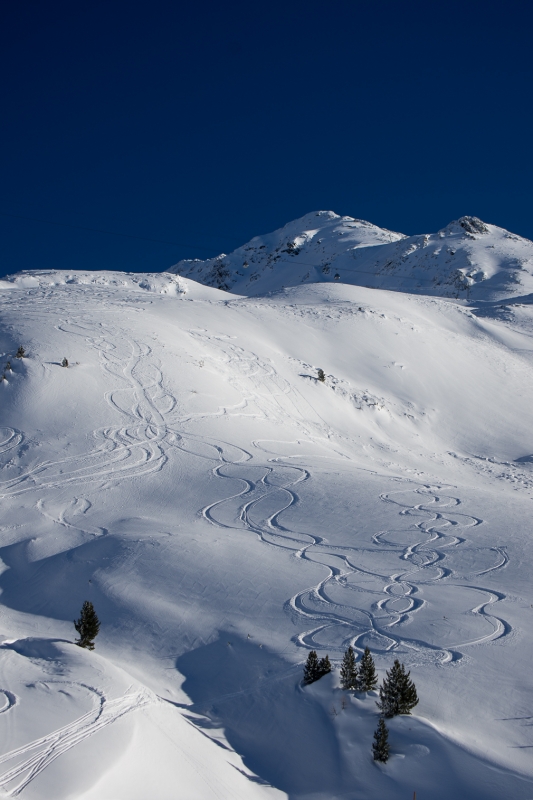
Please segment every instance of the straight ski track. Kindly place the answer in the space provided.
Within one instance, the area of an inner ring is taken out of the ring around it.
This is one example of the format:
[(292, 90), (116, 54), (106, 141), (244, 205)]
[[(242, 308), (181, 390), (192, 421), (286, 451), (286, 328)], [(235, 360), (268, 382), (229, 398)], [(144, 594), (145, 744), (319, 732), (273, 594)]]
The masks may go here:
[[(58, 730), (0, 756), (0, 765), (15, 761), (15, 764), (0, 775), (0, 787), (4, 792), (4, 796), (13, 797), (17, 796), (42, 772), (56, 759), (80, 743), (128, 713), (139, 709), (157, 700), (147, 690), (129, 691), (121, 697), (111, 700), (107, 699), (102, 693), (92, 687), (81, 685), (97, 696), (97, 703), (91, 711)], [(57, 683), (49, 680), (46, 684)]]

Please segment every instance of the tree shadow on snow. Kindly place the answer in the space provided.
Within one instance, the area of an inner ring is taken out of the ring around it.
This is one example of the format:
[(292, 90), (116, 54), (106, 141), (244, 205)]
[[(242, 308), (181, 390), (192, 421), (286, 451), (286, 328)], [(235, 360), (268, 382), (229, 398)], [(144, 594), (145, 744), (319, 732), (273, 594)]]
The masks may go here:
[[(386, 766), (374, 763), (371, 754), (372, 735), (378, 720), (377, 709), (355, 702), (345, 714), (334, 719), (327, 711), (328, 704), (319, 702), (329, 691), (339, 710), (341, 690), (331, 686), (301, 688), (302, 667), (290, 665), (280, 657), (254, 642), (222, 631), (217, 641), (181, 656), (175, 664), (186, 679), (182, 687), (194, 703), (186, 709), (204, 715), (203, 719), (189, 718), (206, 736), (211, 729), (223, 728), (228, 742), (241, 756), (246, 767), (265, 782), (286, 793), (291, 800), (343, 797), (360, 800), (403, 800), (417, 790), (417, 797), (438, 800), (457, 798), (472, 800), (495, 800), (507, 796), (523, 800), (533, 797), (531, 780), (472, 753), (442, 736), (436, 728), (415, 717), (405, 716), (389, 720), (391, 756)], [(339, 739), (344, 738), (344, 751)]]
[(186, 679), (182, 687), (194, 704), (189, 710), (204, 715), (204, 720), (190, 719), (199, 729), (223, 728), (229, 743), (242, 757), (246, 767), (265, 782), (292, 796), (308, 793), (330, 792), (340, 788), (340, 762), (331, 720), (319, 704), (301, 689), (302, 668), (288, 663), (251, 639), (244, 639), (222, 631), (218, 640), (181, 656), (176, 663), (177, 668)]

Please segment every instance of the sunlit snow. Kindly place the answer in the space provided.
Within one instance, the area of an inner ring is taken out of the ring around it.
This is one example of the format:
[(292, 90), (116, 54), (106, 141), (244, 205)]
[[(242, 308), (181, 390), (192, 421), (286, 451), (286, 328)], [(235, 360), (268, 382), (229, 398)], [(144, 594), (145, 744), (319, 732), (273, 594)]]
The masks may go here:
[[(0, 796), (92, 800), (200, 799), (381, 800), (440, 799), (533, 798), (532, 621), (533, 378), (532, 243), (469, 217), (427, 237), (407, 237), (329, 212), (309, 215), (225, 257), (227, 288), (211, 279), (216, 261), (181, 264), (177, 274), (29, 271), (0, 282), (0, 350), (5, 378), (0, 384), (1, 607), (0, 630)], [(337, 672), (302, 688), (302, 666), (311, 648), (338, 665), (349, 643), (359, 654), (369, 645), (381, 679), (397, 657), (410, 669), (421, 701), (411, 715), (390, 722), (391, 758), (385, 766), (372, 762), (371, 741), (378, 719), (375, 696), (342, 692)], [(93, 653), (74, 646), (74, 622), (84, 600), (92, 601), (102, 624)], [(28, 357), (14, 358), (20, 344)]]

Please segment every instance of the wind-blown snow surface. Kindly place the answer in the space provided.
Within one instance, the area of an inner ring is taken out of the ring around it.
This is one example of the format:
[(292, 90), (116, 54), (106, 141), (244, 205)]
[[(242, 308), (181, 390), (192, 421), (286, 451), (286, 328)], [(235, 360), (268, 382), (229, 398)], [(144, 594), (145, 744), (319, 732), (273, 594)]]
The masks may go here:
[[(6, 280), (0, 289), (0, 350), (13, 366), (1, 384), (0, 492), (1, 502), (0, 789), (9, 797), (98, 800), (249, 798), (400, 800), (417, 792), (417, 800), (533, 798), (531, 515), (533, 492), (533, 307), (522, 304), (463, 306), (447, 300), (337, 284), (295, 287), (261, 299), (233, 295), (174, 276), (31, 272)], [(411, 671), (421, 700), (413, 715), (390, 721), (391, 760), (379, 768), (371, 759), (370, 745), (377, 722), (376, 698), (343, 694), (334, 675), (302, 689), (302, 665), (311, 647), (338, 663), (350, 641), (358, 652), (370, 645), (381, 678), (397, 656)], [(93, 602), (102, 624), (94, 654), (75, 647), (73, 622), (86, 598)], [(324, 385), (315, 379), (318, 366), (327, 373)], [(29, 357), (12, 358), (21, 343)]]
[(471, 300), (497, 301), (533, 294), (533, 243), (494, 225), (488, 225), (474, 217), (464, 217), (451, 223), (436, 234), (405, 236), (347, 216), (341, 217), (331, 211), (320, 211), (305, 215), (270, 234), (256, 237), (229, 255), (222, 254), (210, 260), (183, 260), (169, 270), (207, 285), (249, 296), (263, 295), (290, 286), (320, 282), (335, 282), (414, 293)]

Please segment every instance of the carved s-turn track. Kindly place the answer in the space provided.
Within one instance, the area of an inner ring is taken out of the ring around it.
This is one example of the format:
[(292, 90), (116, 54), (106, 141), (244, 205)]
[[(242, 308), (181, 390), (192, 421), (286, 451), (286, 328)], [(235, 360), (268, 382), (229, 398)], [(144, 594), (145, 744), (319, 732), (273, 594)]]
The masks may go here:
[[(160, 368), (152, 362), (150, 348), (124, 336), (124, 332), (102, 323), (95, 325), (93, 321), (84, 324), (83, 320), (57, 325), (58, 329), (81, 336), (97, 350), (103, 369), (124, 382), (124, 389), (111, 391), (106, 398), (110, 405), (130, 422), (127, 426), (101, 429), (94, 432), (96, 447), (88, 453), (42, 463), (13, 478), (0, 483), (0, 498), (8, 498), (23, 493), (50, 488), (58, 490), (73, 485), (92, 483), (96, 485), (137, 477), (162, 469), (167, 459), (166, 448), (170, 432), (163, 416), (175, 407), (175, 398), (163, 388), (163, 378)], [(10, 429), (4, 429), (0, 449), (0, 455), (22, 442), (22, 434)], [(85, 498), (76, 500), (80, 508), (91, 503)], [(36, 507), (42, 511), (44, 507), (41, 498)], [(95, 337), (95, 326), (102, 335)], [(126, 407), (124, 401), (128, 397), (130, 401)]]
[[(328, 570), (326, 576), (316, 585), (295, 594), (287, 603), (287, 609), (302, 619), (316, 622), (313, 627), (294, 638), (298, 645), (341, 654), (349, 643), (360, 651), (368, 644), (375, 653), (395, 650), (412, 663), (456, 661), (462, 656), (462, 648), (496, 639), (508, 633), (510, 628), (506, 622), (488, 611), (491, 606), (504, 598), (502, 594), (465, 581), (504, 567), (509, 558), (502, 547), (472, 548), (461, 534), (483, 521), (453, 510), (460, 505), (460, 499), (440, 493), (441, 487), (421, 486), (412, 489), (380, 495), (381, 501), (398, 504), (401, 518), (421, 518), (406, 529), (379, 532), (367, 546), (333, 546), (320, 537), (286, 528), (279, 522), (282, 513), (299, 499), (293, 488), (310, 476), (306, 470), (290, 466), (255, 466), (248, 464), (219, 464), (213, 473), (223, 479), (239, 479), (244, 485), (239, 492), (205, 507), (201, 512), (208, 521), (219, 527), (244, 527), (258, 535), (264, 543), (293, 551), (296, 557), (320, 564)], [(442, 617), (443, 625), (436, 620), (440, 596), (449, 606), (448, 587), (453, 593), (452, 614)]]
[[(405, 615), (423, 608), (426, 601), (417, 599), (416, 594), (424, 595), (424, 587), (439, 586), (447, 581), (453, 592), (457, 604), (464, 592), (477, 595), (481, 601), (467, 611), (484, 626), (473, 636), (458, 635), (450, 646), (443, 648), (444, 660), (457, 659), (460, 655), (460, 648), (493, 640), (510, 633), (511, 628), (504, 620), (488, 612), (490, 606), (505, 598), (504, 594), (484, 587), (464, 582), (503, 568), (509, 561), (504, 547), (469, 547), (467, 539), (459, 534), (482, 524), (483, 520), (454, 511), (461, 503), (459, 498), (441, 493), (441, 487), (422, 486), (415, 489), (380, 495), (382, 500), (401, 506), (400, 516), (424, 518), (412, 527), (413, 539), (403, 548), (400, 558), (409, 563), (409, 569), (391, 576), (391, 583), (384, 589), (390, 597), (380, 602), (379, 607), (390, 615), (389, 629), (407, 621)], [(394, 532), (380, 532), (373, 537), (374, 541), (392, 548), (397, 546)], [(417, 499), (423, 502), (408, 503), (408, 499)]]
[[(213, 443), (193, 435), (185, 437), (168, 425), (167, 418), (176, 405), (176, 398), (165, 388), (162, 372), (149, 346), (126, 336), (124, 331), (103, 323), (95, 325), (93, 319), (84, 323), (80, 309), (67, 302), (63, 311), (77, 318), (76, 322), (65, 322), (58, 328), (83, 337), (97, 352), (102, 368), (124, 385), (106, 394), (108, 404), (121, 415), (124, 424), (120, 427), (108, 427), (94, 432), (95, 447), (87, 453), (41, 463), (10, 479), (0, 482), (0, 498), (7, 499), (29, 492), (41, 493), (45, 489), (58, 490), (51, 496), (38, 496), (35, 507), (48, 520), (64, 528), (94, 536), (105, 535), (107, 531), (84, 522), (78, 526), (76, 518), (84, 517), (93, 505), (87, 497), (69, 496), (69, 489), (90, 484), (96, 492), (108, 483), (142, 476), (163, 468), (168, 459), (167, 451), (178, 449), (214, 461), (227, 455), (237, 460), (252, 456), (229, 444)], [(150, 692), (142, 690), (111, 701), (100, 696), (98, 707), (63, 728), (0, 756), (0, 765), (11, 762), (15, 764), (0, 775), (0, 790), (4, 790), (5, 796), (16, 796), (58, 757), (124, 715), (155, 700)], [(23, 434), (11, 428), (2, 428), (0, 432), (0, 457), (23, 443)], [(17, 701), (11, 692), (3, 690), (4, 703), (0, 710), (0, 714), (10, 710)]]
[[(222, 480), (242, 480), (242, 490), (201, 510), (204, 516), (213, 526), (248, 529), (269, 545), (292, 551), (297, 558), (320, 564), (326, 576), (317, 584), (293, 595), (286, 603), (287, 610), (310, 627), (295, 638), (298, 647), (326, 649), (340, 655), (349, 642), (360, 650), (368, 643), (376, 653), (394, 650), (410, 661), (444, 661), (459, 658), (463, 647), (503, 636), (509, 629), (506, 623), (489, 611), (504, 596), (476, 585), (473, 577), (504, 567), (508, 559), (502, 548), (469, 548), (463, 533), (481, 521), (454, 511), (461, 501), (441, 494), (440, 487), (418, 486), (414, 489), (382, 495), (381, 501), (398, 504), (400, 519), (413, 525), (399, 531), (382, 531), (364, 546), (331, 545), (322, 537), (283, 526), (282, 513), (298, 501), (297, 486), (309, 478), (308, 470), (279, 464), (255, 465), (250, 452), (229, 444), (178, 433), (167, 421), (177, 401), (165, 388), (161, 368), (148, 346), (110, 324), (84, 320), (79, 307), (63, 309), (71, 320), (61, 328), (81, 337), (98, 353), (102, 368), (121, 384), (105, 397), (110, 406), (121, 414), (123, 425), (95, 431), (95, 447), (85, 455), (44, 463), (18, 477), (0, 484), (0, 497), (52, 487), (56, 490), (90, 482), (97, 488), (100, 483), (136, 477), (163, 468), (172, 447), (219, 462), (212, 471)], [(227, 362), (239, 371), (241, 395), (252, 400), (266, 419), (281, 419), (289, 412), (294, 423), (310, 437), (324, 433), (323, 420), (309, 421), (309, 410), (302, 399), (268, 364), (225, 341)], [(71, 725), (3, 757), (0, 762), (29, 756), (0, 777), (0, 788), (21, 780), (10, 794), (16, 795), (57, 756), (135, 707), (119, 701), (110, 701), (96, 714), (84, 716)], [(464, 613), (473, 622), (467, 632), (450, 623), (451, 633), (435, 627), (435, 636), (429, 637), (430, 626), (415, 626), (436, 605), (427, 593), (449, 589), (464, 596)], [(48, 508), (48, 501), (38, 500), (40, 511), (65, 528), (77, 528), (71, 517), (85, 514), (91, 503), (86, 497), (72, 497), (58, 510)], [(21, 442), (18, 432), (5, 430), (0, 441), (0, 455)], [(470, 552), (469, 573), (462, 575), (451, 555)], [(105, 531), (84, 526), (87, 532), (97, 536)]]
[[(87, 453), (41, 463), (10, 479), (0, 482), (0, 499), (12, 498), (20, 494), (48, 489), (61, 490), (92, 484), (94, 491), (115, 482), (142, 476), (162, 469), (167, 461), (170, 450), (176, 448), (212, 459), (231, 460), (231, 454), (238, 460), (252, 456), (227, 443), (214, 443), (197, 435), (184, 436), (175, 429), (186, 420), (175, 418), (170, 422), (169, 416), (176, 406), (176, 398), (165, 385), (161, 366), (147, 343), (138, 341), (131, 334), (109, 321), (95, 321), (93, 317), (86, 317), (83, 307), (83, 291), (78, 299), (76, 290), (61, 295), (62, 306), (57, 309), (65, 316), (65, 321), (56, 325), (57, 329), (78, 337), (95, 350), (103, 370), (121, 384), (105, 395), (106, 402), (123, 418), (123, 426), (94, 430), (95, 447)], [(60, 525), (100, 536), (103, 530), (77, 525), (71, 516), (82, 515), (92, 506), (89, 498), (79, 496), (64, 499), (64, 510), (47, 511), (49, 501), (39, 498), (35, 508)], [(0, 455), (22, 443), (22, 434), (11, 429), (2, 429), (0, 433)], [(40, 316), (39, 297), (32, 296), (28, 301), (27, 314)], [(255, 375), (256, 367), (252, 362), (245, 372)], [(216, 416), (217, 412), (206, 415)]]
[[(458, 660), (464, 647), (498, 638), (509, 632), (508, 623), (488, 612), (489, 607), (503, 598), (501, 593), (457, 581), (480, 576), (505, 566), (508, 559), (503, 548), (471, 548), (459, 533), (483, 522), (467, 515), (454, 513), (450, 510), (461, 503), (459, 499), (441, 494), (441, 487), (417, 486), (412, 490), (381, 495), (381, 501), (396, 503), (401, 507), (400, 516), (423, 517), (408, 532), (408, 542), (388, 540), (386, 531), (375, 535), (369, 547), (331, 546), (323, 538), (284, 528), (279, 521), (282, 512), (299, 500), (292, 487), (310, 476), (307, 471), (293, 467), (253, 466), (250, 458), (245, 466), (222, 463), (213, 470), (219, 478), (239, 478), (243, 485), (241, 491), (205, 507), (200, 513), (213, 524), (225, 527), (244, 527), (256, 533), (263, 542), (294, 551), (296, 557), (318, 563), (326, 568), (328, 574), (319, 584), (296, 594), (287, 602), (287, 608), (300, 617), (321, 623), (296, 637), (297, 644), (310, 648), (323, 648), (341, 653), (349, 643), (360, 650), (368, 643), (374, 651), (396, 650), (418, 660), (444, 662)], [(241, 393), (260, 409), (265, 418), (276, 419), (289, 413), (293, 422), (313, 438), (312, 428), (323, 437), (324, 425), (309, 422), (300, 411), (297, 393), (255, 354), (245, 351), (227, 336), (209, 336), (206, 331), (190, 331), (191, 335), (215, 345), (225, 361), (240, 377)], [(440, 631), (438, 623), (416, 624), (439, 606), (438, 598), (426, 599), (434, 587), (443, 594), (453, 585), (455, 612), (451, 620), (442, 614), (447, 629)], [(468, 562), (466, 574), (455, 566), (450, 550), (458, 552), (458, 562)], [(413, 495), (413, 504), (402, 503), (398, 498)]]

